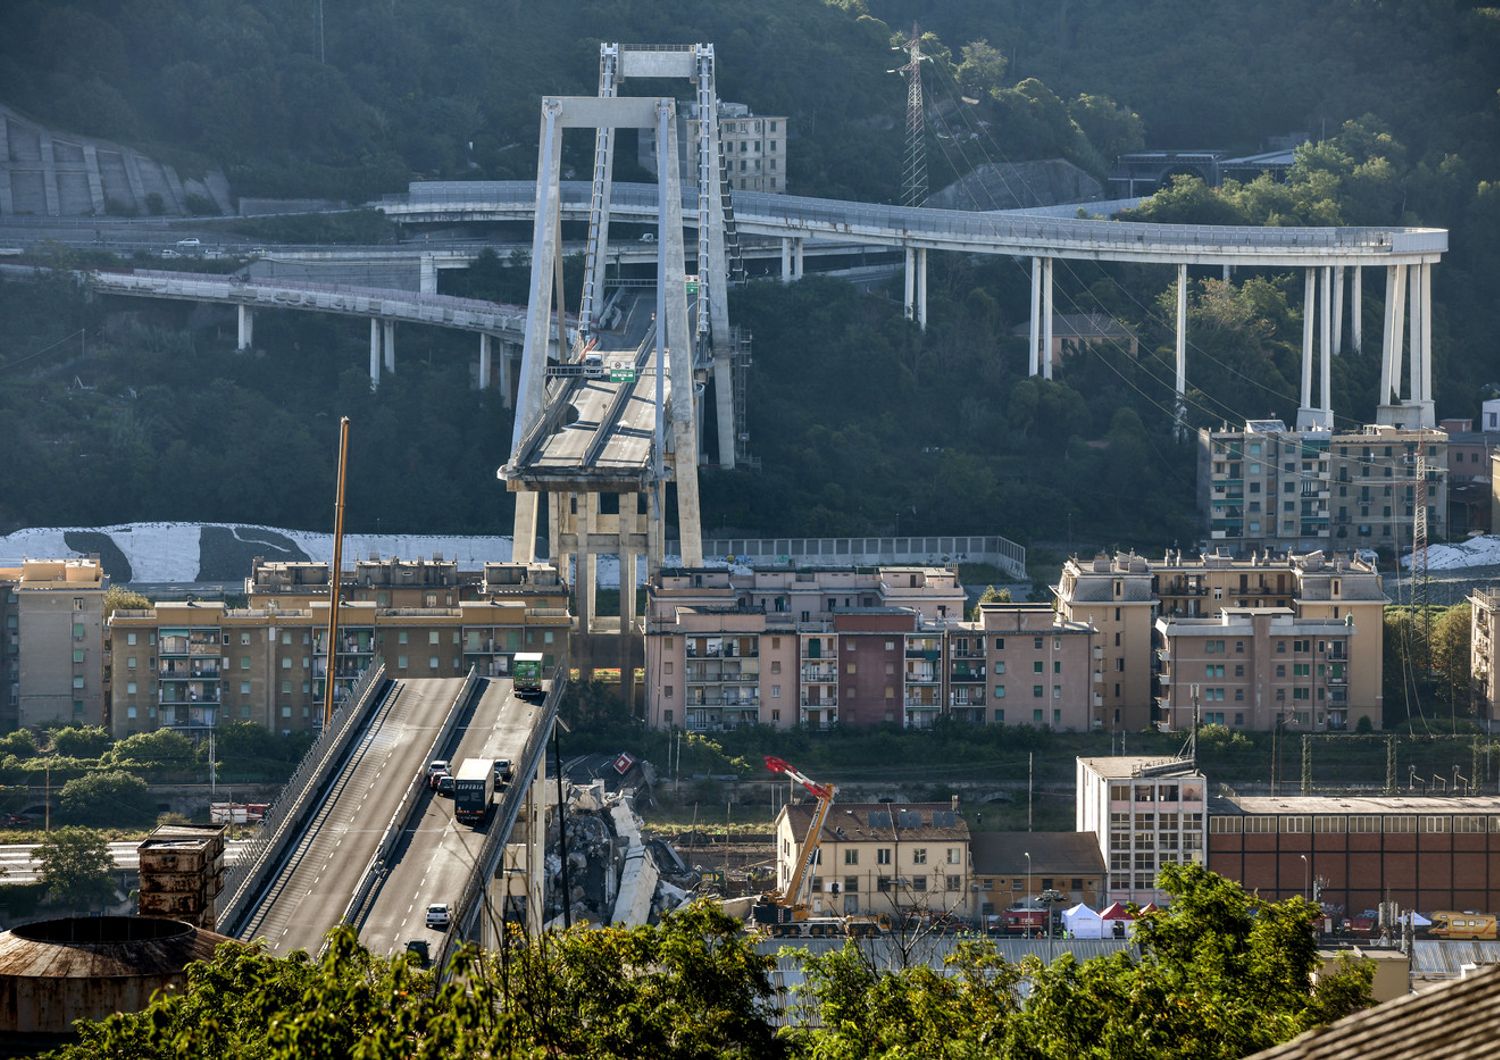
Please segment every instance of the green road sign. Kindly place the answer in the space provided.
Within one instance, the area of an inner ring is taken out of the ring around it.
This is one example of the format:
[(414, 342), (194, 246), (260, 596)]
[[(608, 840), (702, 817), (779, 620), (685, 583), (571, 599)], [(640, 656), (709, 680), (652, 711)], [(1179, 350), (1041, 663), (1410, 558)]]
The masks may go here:
[(687, 294), (694, 295), (699, 292), (699, 281), (695, 279), (687, 279), (685, 285)]
[(637, 379), (637, 373), (635, 369), (631, 368), (627, 369), (615, 369), (610, 371), (609, 376), (610, 383), (634, 383)]

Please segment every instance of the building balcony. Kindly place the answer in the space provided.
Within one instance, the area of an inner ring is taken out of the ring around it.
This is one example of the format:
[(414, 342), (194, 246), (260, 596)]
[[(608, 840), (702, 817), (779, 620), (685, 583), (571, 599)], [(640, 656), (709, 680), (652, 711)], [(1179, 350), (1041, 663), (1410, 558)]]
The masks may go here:
[(759, 697), (727, 696), (721, 695), (719, 696), (705, 696), (700, 699), (690, 699), (686, 705), (689, 709), (697, 707), (759, 707)]
[(955, 660), (962, 659), (984, 659), (986, 654), (982, 644), (978, 647), (972, 647), (960, 649), (956, 647), (950, 651), (950, 658)]
[(929, 649), (915, 648), (907, 647), (905, 654), (906, 659), (923, 659), (934, 662), (940, 661), (941, 656), (941, 649)]
[(158, 704), (165, 706), (175, 706), (199, 704), (216, 704), (220, 702), (220, 693), (217, 686), (212, 686), (199, 690), (184, 689), (175, 683), (158, 687)]
[(949, 704), (951, 708), (983, 708), (986, 704), (985, 696), (972, 696), (963, 697), (955, 695), (950, 697)]
[(831, 666), (803, 664), (801, 671), (801, 681), (806, 682), (815, 682), (834, 683), (838, 680), (837, 666)]
[(220, 676), (220, 667), (218, 658), (211, 660), (195, 660), (190, 664), (185, 661), (159, 661), (157, 677), (161, 680), (218, 680)]
[(212, 729), (216, 726), (217, 716), (217, 707), (213, 706), (183, 707), (165, 709), (160, 712), (159, 727), (177, 730), (195, 730)]
[(690, 642), (686, 647), (686, 658), (718, 659), (759, 658), (759, 653), (758, 647), (742, 652), (737, 645), (724, 644), (718, 651), (706, 649), (700, 651), (695, 644)]
[(987, 676), (983, 668), (976, 669), (968, 667), (954, 667), (950, 673), (950, 680), (957, 682), (972, 682), (983, 683)]

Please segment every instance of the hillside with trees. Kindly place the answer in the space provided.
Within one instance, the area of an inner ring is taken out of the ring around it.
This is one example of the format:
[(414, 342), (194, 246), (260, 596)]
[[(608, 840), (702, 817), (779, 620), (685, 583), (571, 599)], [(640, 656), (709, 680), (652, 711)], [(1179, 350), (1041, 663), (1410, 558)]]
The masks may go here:
[[(1310, 133), (1286, 182), (1178, 183), (1140, 207), (1136, 219), (1227, 224), (1428, 224), (1451, 228), (1451, 251), (1434, 273), (1434, 359), (1439, 415), (1470, 415), (1500, 379), (1500, 298), (1500, 14), (1465, 0), (1198, 1), (874, 0), (535, 5), (459, 0), (420, 6), (370, 0), (327, 5), (321, 33), (301, 0), (150, 0), (110, 5), (29, 0), (0, 12), (0, 98), (59, 126), (159, 147), (181, 165), (223, 165), (239, 193), (364, 198), (418, 177), (525, 177), (534, 167), (539, 94), (593, 91), (599, 40), (714, 40), (722, 96), (790, 117), (789, 178), (793, 192), (888, 201), (898, 196), (904, 94), (890, 42), (915, 21), (925, 36), (929, 158), (934, 186), (984, 164), (1062, 157), (1101, 177), (1113, 153), (1145, 145), (1257, 149), (1271, 135)], [(867, 296), (814, 277), (791, 287), (759, 282), (735, 293), (733, 315), (755, 338), (748, 425), (762, 471), (703, 474), (707, 525), (789, 533), (979, 532), (1083, 545), (1190, 543), (1195, 537), (1192, 449), (1173, 438), (1171, 268), (1059, 261), (1056, 311), (1113, 317), (1138, 340), (1138, 355), (1116, 340), (1069, 355), (1052, 383), (1025, 378), (1028, 269), (1012, 259), (932, 255), (927, 332), (902, 320), (897, 285)], [(0, 464), (0, 526), (204, 518), (324, 526), (337, 416), (356, 420), (349, 515), (352, 530), (491, 531), (509, 521), (510, 501), (493, 481), (511, 426), (494, 395), (467, 390), (468, 343), (432, 329), (403, 329), (401, 371), (372, 395), (363, 380), (366, 335), (343, 321), (263, 313), (254, 358), (234, 357), (224, 325), (172, 308), (87, 302), (64, 281), (42, 286), (0, 280), (0, 442), (14, 458)], [(1213, 269), (1191, 272), (1188, 420), (1193, 427), (1258, 416), (1294, 417), (1301, 325), (1300, 275), (1241, 268), (1227, 284)], [(1334, 364), (1334, 406), (1345, 425), (1373, 414), (1383, 280), (1367, 269), (1364, 350)], [(443, 288), (480, 297), (515, 299), (524, 288), (524, 264), (489, 260)], [(569, 142), (567, 164), (584, 171), (589, 138)], [(640, 178), (623, 140), (619, 176)]]

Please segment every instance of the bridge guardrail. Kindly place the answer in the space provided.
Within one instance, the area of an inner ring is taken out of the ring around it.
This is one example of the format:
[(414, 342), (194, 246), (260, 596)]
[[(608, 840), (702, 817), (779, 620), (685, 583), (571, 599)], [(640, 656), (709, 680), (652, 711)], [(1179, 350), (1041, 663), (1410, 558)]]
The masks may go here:
[[(484, 892), (504, 852), (524, 800), (519, 784), (512, 782), (495, 810), (495, 818), (476, 857), (466, 884), (453, 910), (452, 927), (445, 935), (434, 964), (440, 975), (446, 976), (449, 961), (461, 935), (483, 906)], [(515, 778), (528, 777), (528, 786), (534, 783), (538, 766), (545, 754), (549, 733), (556, 720), (561, 698), (568, 682), (568, 669), (565, 660), (554, 669), (553, 686), (543, 702), (540, 723), (534, 727), (513, 772)]]
[[(378, 882), (385, 874), (387, 861), (416, 804), (428, 780), (425, 768), (413, 776), (398, 806), (394, 812), (355, 892), (341, 917), (341, 922), (359, 928)], [(424, 759), (424, 765), (435, 758), (438, 750), (450, 739), (464, 706), (472, 695), (479, 681), (477, 667), (472, 666), (464, 683), (457, 695), (444, 723), (435, 736)]]
[(286, 842), (291, 828), (300, 817), (308, 794), (329, 763), (347, 748), (351, 734), (362, 726), (356, 722), (367, 717), (374, 704), (380, 700), (379, 690), (384, 683), (385, 667), (383, 663), (367, 670), (335, 712), (332, 721), (308, 751), (278, 797), (267, 809), (258, 835), (243, 850), (239, 861), (226, 869), (223, 889), (224, 903), (216, 918), (218, 928), (232, 935), (235, 922), (243, 916), (267, 864), (273, 862)]

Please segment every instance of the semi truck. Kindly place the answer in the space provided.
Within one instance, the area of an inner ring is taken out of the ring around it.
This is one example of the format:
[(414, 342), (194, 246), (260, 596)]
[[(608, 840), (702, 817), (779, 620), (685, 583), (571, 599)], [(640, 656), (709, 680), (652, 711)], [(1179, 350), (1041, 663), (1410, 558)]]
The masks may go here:
[(494, 764), (492, 759), (469, 758), (463, 762), (454, 780), (454, 796), (455, 816), (458, 821), (482, 824), (488, 814), (494, 790)]
[(513, 657), (511, 667), (514, 691), (523, 696), (540, 694), (543, 690), (542, 683), (543, 657), (541, 653), (518, 652)]

